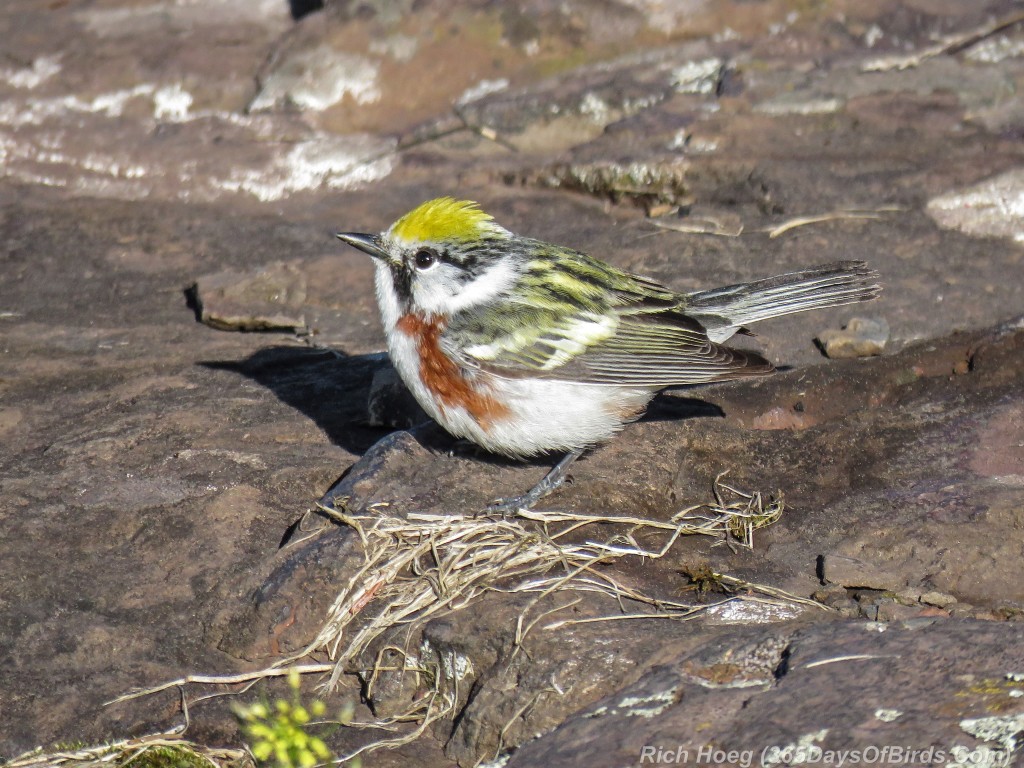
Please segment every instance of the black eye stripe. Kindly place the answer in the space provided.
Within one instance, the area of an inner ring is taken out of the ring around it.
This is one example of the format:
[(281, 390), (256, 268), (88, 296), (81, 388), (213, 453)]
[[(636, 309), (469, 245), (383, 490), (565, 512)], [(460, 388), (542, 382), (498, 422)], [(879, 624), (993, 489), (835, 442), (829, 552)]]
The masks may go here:
[(453, 251), (436, 249), (432, 247), (421, 247), (411, 253), (407, 258), (407, 262), (411, 268), (421, 270), (428, 268), (433, 262), (428, 262), (430, 257), (434, 262), (440, 261), (458, 268), (460, 272), (459, 278), (464, 281), (468, 278), (475, 278), (506, 255), (502, 243), (485, 241), (475, 245), (470, 249)]

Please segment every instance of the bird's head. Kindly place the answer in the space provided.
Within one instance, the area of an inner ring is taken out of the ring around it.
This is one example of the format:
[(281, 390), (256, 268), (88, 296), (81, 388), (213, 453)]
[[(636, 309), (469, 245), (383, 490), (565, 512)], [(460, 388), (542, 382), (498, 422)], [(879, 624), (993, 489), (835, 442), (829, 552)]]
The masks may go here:
[(398, 313), (417, 312), (425, 315), (446, 317), (454, 313), (492, 300), (506, 290), (519, 274), (524, 260), (515, 258), (517, 238), (498, 224), (475, 203), (442, 197), (424, 203), (401, 217), (382, 234), (340, 233), (336, 237), (374, 257), (377, 268), (377, 288), (382, 310), (392, 301)]

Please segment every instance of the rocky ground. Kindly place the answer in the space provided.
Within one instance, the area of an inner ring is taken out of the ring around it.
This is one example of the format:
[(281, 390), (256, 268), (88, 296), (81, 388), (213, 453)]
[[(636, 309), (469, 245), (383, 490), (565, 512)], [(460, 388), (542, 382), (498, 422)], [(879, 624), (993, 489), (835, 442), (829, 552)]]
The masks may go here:
[[(424, 572), (441, 595), (449, 585), (427, 552), (395, 581), (358, 579), (369, 541), (314, 508), (321, 496), (361, 522), (473, 521), (490, 500), (529, 488), (548, 468), (485, 457), (420, 421), (389, 375), (367, 259), (333, 239), (336, 230), (378, 231), (415, 204), (442, 193), (477, 200), (509, 229), (583, 249), (684, 291), (730, 283), (838, 259), (865, 259), (881, 273), (884, 293), (876, 303), (764, 322), (753, 343), (785, 370), (768, 379), (659, 395), (648, 416), (576, 464), (572, 483), (539, 505), (539, 518), (481, 523), (530, 546), (570, 524), (565, 515), (606, 517), (563, 538), (579, 547), (611, 540), (653, 553), (665, 543), (663, 524), (684, 508), (713, 503), (714, 481), (786, 503), (777, 521), (756, 530), (752, 550), (708, 536), (680, 537), (661, 558), (618, 555), (547, 592), (524, 590), (524, 580), (565, 576), (566, 561), (525, 577), (498, 569), (458, 600), (420, 620), (388, 627), (350, 659), (332, 692), (313, 694), (323, 675), (307, 675), (303, 695), (356, 703), (357, 721), (414, 713), (399, 734), (428, 719), (419, 739), (365, 756), (363, 765), (528, 765), (785, 764), (855, 749), (864, 763), (1011, 765), (1024, 729), (1024, 108), (1024, 18), (1019, 3), (922, 0), (809, 3), (786, 0), (444, 2), (227, 3), (222, 0), (7, 0), (0, 9), (0, 719), (0, 757), (65, 741), (93, 743), (168, 730), (185, 721), (177, 689), (106, 706), (121, 694), (190, 675), (258, 671), (316, 645), (335, 597), (354, 584), (344, 641), (377, 616), (388, 590)], [(189, 685), (187, 738), (207, 746), (242, 743), (226, 700), (197, 698), (233, 687)], [(879, 356), (828, 360), (814, 341), (860, 317), (884, 346)], [(382, 736), (379, 730), (344, 728), (326, 737), (339, 756)], [(240, 695), (249, 702), (284, 690), (272, 680)], [(328, 664), (322, 646), (301, 663)]]

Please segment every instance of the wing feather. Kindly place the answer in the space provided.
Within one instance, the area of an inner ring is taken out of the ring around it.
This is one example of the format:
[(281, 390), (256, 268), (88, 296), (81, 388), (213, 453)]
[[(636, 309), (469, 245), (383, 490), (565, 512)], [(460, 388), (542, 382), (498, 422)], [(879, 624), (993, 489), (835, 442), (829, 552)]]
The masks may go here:
[[(537, 377), (591, 383), (652, 388), (712, 382), (770, 372), (773, 366), (756, 353), (727, 348), (711, 341), (702, 323), (684, 312), (685, 298), (650, 280), (634, 276), (575, 252), (555, 260), (543, 259), (535, 262), (535, 272), (528, 271), (510, 294), (490, 304), (469, 309), (450, 320), (442, 339), (445, 352), (465, 365), (508, 378)], [(558, 270), (558, 280), (552, 279), (552, 270)]]

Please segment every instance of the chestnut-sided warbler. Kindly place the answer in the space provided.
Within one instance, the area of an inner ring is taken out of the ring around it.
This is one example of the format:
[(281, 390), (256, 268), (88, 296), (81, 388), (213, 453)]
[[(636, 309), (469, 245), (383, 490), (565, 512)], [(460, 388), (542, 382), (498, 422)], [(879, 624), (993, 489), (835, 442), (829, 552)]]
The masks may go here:
[(878, 295), (877, 274), (860, 261), (842, 261), (749, 283), (683, 294), (574, 250), (512, 234), (472, 202), (443, 197), (421, 204), (379, 235), (342, 232), (338, 238), (375, 258), (376, 290), (392, 363), (423, 409), (453, 435), (471, 440), (489, 451), (513, 457), (527, 457), (546, 452), (567, 452), (566, 457), (531, 492), (498, 506), (504, 510), (530, 506), (561, 483), (571, 462), (587, 448), (606, 440), (641, 413), (657, 391), (671, 386), (702, 384), (771, 373), (773, 365), (756, 353), (721, 345), (750, 323), (786, 314), (868, 300)]

